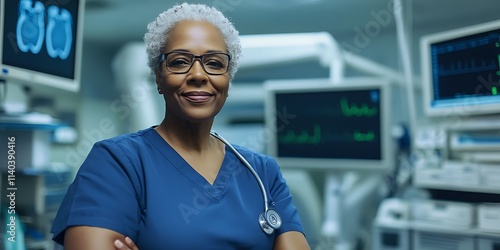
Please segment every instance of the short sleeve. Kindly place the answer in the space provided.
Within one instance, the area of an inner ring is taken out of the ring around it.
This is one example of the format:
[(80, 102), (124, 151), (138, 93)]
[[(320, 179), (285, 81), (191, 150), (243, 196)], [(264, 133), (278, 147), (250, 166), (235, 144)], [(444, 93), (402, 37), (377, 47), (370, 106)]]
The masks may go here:
[(95, 144), (76, 175), (74, 182), (70, 185), (52, 226), (53, 240), (62, 245), (64, 241), (64, 234), (66, 229), (71, 226), (89, 226), (105, 228), (135, 238), (139, 227), (141, 210), (139, 205), (142, 191), (141, 186), (141, 171), (136, 169), (130, 158), (132, 150), (123, 145), (118, 145), (113, 141), (103, 141)]
[(290, 231), (298, 231), (304, 234), (304, 230), (295, 205), (294, 204), (293, 199), (286, 182), (275, 159), (269, 156), (266, 165), (266, 175), (268, 176), (269, 186), (269, 190), (271, 197), (271, 202), (275, 202), (274, 207), (279, 213), (282, 220), (282, 224), (281, 228), (277, 231), (277, 235)]

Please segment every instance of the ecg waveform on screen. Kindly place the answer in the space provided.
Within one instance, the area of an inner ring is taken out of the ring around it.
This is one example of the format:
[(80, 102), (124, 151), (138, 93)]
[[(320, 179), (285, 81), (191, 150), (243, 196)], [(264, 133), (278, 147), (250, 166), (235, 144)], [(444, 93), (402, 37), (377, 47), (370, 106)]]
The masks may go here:
[(357, 142), (371, 142), (375, 140), (375, 134), (373, 131), (369, 131), (366, 133), (365, 133), (358, 131), (354, 131), (353, 134), (353, 140)]
[(369, 105), (368, 104), (364, 104), (358, 105), (354, 103), (350, 104), (346, 98), (341, 98), (340, 103), (342, 114), (347, 117), (353, 117), (351, 116), (361, 117), (363, 116), (368, 117), (372, 117), (378, 114), (378, 109), (374, 107), (369, 107)]
[(280, 136), (279, 140), (281, 143), (288, 144), (318, 144), (321, 140), (322, 135), (321, 132), (321, 127), (317, 124), (316, 123), (313, 127), (312, 134), (308, 134), (310, 133), (306, 130), (303, 130), (299, 132), (298, 132), (291, 130), (286, 131), (286, 133), (282, 136)]
[(500, 73), (499, 67), (500, 63), (500, 55), (498, 55), (498, 61), (492, 60), (487, 62), (484, 60), (478, 61), (473, 59), (469, 61), (463, 61), (465, 62), (459, 61), (450, 63), (447, 65), (439, 65), (439, 76), (448, 76), (465, 74), (470, 73), (477, 73), (486, 71), (499, 70)]
[[(295, 144), (302, 145), (307, 144), (316, 145), (326, 141), (333, 140), (339, 141), (343, 137), (340, 133), (335, 135), (333, 134), (329, 135), (322, 132), (321, 126), (318, 124), (314, 124), (312, 130), (307, 130), (305, 129), (300, 131), (288, 130), (281, 136), (279, 138), (279, 142), (285, 144)], [(358, 130), (356, 130), (342, 139), (346, 141), (363, 142), (373, 142), (375, 139), (375, 131), (362, 132)]]

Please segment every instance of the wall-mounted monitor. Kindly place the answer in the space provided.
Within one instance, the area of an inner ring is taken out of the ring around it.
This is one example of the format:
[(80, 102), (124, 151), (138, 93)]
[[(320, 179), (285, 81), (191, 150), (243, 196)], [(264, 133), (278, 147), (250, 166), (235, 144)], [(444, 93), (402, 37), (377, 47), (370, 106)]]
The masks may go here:
[(438, 116), (444, 117), (451, 116), (467, 116), (500, 114), (500, 20), (437, 33), (424, 36), (420, 40), (423, 93), (424, 112), (431, 117)]
[(267, 144), (267, 153), (275, 157), (282, 167), (293, 167), (313, 169), (360, 170), (372, 170), (379, 171), (389, 169), (392, 165), (393, 159), (391, 131), (391, 90), (390, 82), (379, 78), (348, 78), (335, 85), (329, 79), (311, 79), (275, 80), (266, 82), (265, 116), (266, 130), (269, 140)]
[(0, 32), (2, 36), (0, 40), (0, 78), (10, 82), (14, 82), (31, 86), (47, 86), (74, 92), (78, 91), (80, 87), (80, 71), (82, 47), (84, 0), (65, 0), (61, 1), (47, 0), (0, 0)]

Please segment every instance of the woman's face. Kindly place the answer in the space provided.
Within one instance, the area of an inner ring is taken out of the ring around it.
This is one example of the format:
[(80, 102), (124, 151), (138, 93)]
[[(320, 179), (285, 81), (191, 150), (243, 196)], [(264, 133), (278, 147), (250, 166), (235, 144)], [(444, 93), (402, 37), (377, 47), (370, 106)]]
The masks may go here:
[[(156, 72), (156, 82), (158, 87), (164, 95), (167, 111), (167, 116), (174, 116), (181, 120), (192, 122), (201, 122), (212, 118), (220, 111), (224, 104), (228, 94), (230, 77), (227, 72), (220, 75), (213, 75), (209, 74), (203, 69), (201, 60), (195, 60), (189, 71), (185, 73), (173, 73), (167, 70), (165, 61), (161, 63), (160, 69)], [(208, 22), (194, 21), (182, 21), (175, 26), (169, 33), (169, 38), (164, 49), (163, 53), (168, 53), (174, 51), (188, 52), (198, 56), (211, 52), (222, 52), (227, 53), (226, 45), (223, 37), (220, 31), (214, 26)]]

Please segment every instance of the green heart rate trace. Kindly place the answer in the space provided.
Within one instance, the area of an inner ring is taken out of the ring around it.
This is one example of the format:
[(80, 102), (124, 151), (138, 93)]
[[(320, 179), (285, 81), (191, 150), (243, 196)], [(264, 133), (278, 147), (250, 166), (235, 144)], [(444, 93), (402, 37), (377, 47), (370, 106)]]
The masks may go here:
[(357, 142), (373, 142), (375, 139), (375, 133), (372, 131), (368, 131), (370, 132), (365, 133), (358, 131), (354, 131), (353, 134), (353, 140)]
[[(279, 138), (279, 142), (285, 144), (305, 145), (307, 144), (311, 145), (315, 145), (323, 143), (329, 139), (322, 134), (322, 130), (320, 124), (314, 124), (311, 134), (308, 130), (296, 131), (292, 130), (288, 130), (282, 134)], [(358, 130), (355, 130), (345, 139), (350, 141), (359, 142), (371, 142), (375, 141), (375, 131), (362, 132)]]
[(282, 143), (287, 144), (316, 144), (320, 143), (322, 135), (321, 134), (321, 127), (317, 124), (316, 123), (313, 127), (313, 132), (310, 136), (309, 132), (304, 130), (297, 133), (293, 130), (289, 130), (283, 135), (279, 137), (279, 141)]
[(342, 114), (346, 116), (346, 117), (350, 117), (354, 116), (359, 117), (363, 116), (370, 117), (377, 115), (378, 111), (378, 109), (374, 107), (370, 108), (367, 104), (363, 104), (359, 105), (359, 106), (354, 103), (349, 104), (347, 98), (341, 98), (340, 103)]

